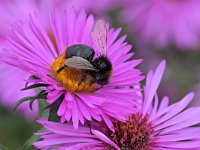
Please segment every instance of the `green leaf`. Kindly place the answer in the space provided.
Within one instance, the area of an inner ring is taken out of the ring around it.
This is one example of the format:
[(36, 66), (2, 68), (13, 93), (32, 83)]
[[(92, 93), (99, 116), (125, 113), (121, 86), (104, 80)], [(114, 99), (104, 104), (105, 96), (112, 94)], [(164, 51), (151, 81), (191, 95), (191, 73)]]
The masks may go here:
[[(16, 111), (16, 110), (22, 103), (26, 101), (30, 101), (29, 105), (31, 110), (32, 110), (32, 105), (34, 101), (38, 99), (39, 101), (39, 99), (43, 99), (46, 97), (47, 93), (43, 90), (36, 90), (37, 94), (38, 95), (27, 97), (25, 97), (19, 100), (16, 104), (14, 108), (14, 111)], [(46, 100), (42, 100), (44, 101)]]
[(22, 103), (26, 101), (35, 99), (35, 96), (31, 96), (29, 97), (25, 97), (21, 99), (18, 101), (17, 102), (13, 110), (13, 111), (17, 111), (16, 110)]
[(32, 111), (33, 109), (33, 103), (35, 100), (39, 100), (38, 101), (42, 99), (44, 101), (45, 101), (44, 98), (45, 98), (47, 94), (45, 90), (40, 90), (40, 92), (35, 91), (37, 92), (37, 96), (36, 94), (35, 99), (30, 100), (29, 106)]
[[(22, 147), (21, 149), (24, 150), (29, 150), (34, 142), (36, 142), (42, 139), (36, 135), (32, 135), (25, 143)], [(41, 129), (36, 132), (39, 132), (43, 130), (44, 129)]]

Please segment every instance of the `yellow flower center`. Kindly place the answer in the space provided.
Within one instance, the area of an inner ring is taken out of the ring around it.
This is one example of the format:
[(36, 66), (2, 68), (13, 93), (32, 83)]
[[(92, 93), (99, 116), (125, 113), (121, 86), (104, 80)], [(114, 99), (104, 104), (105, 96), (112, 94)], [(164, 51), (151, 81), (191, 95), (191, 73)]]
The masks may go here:
[(91, 77), (89, 76), (91, 75), (87, 75), (85, 82), (84, 80), (80, 85), (79, 82), (80, 82), (83, 71), (83, 70), (78, 69), (70, 68), (65, 67), (65, 69), (58, 73), (57, 72), (62, 66), (63, 68), (66, 59), (64, 56), (64, 54), (62, 54), (62, 55), (58, 57), (52, 62), (52, 67), (51, 65), (52, 71), (52, 72), (55, 78), (60, 84), (61, 85), (66, 88), (66, 90), (72, 93), (76, 93), (74, 92), (81, 93), (87, 93), (92, 92), (96, 90), (98, 85), (97, 83), (90, 84)]

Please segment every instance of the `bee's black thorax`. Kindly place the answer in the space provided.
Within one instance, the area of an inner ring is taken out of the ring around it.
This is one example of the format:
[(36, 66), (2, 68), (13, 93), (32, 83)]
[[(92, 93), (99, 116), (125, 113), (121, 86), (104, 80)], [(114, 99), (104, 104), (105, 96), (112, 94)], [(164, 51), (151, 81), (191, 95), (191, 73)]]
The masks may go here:
[[(95, 50), (90, 47), (86, 45), (81, 44), (77, 44), (71, 46), (66, 49), (65, 57), (66, 59), (71, 58), (74, 56), (82, 57), (83, 58), (87, 60), (93, 65), (96, 70), (83, 70), (83, 73), (79, 83), (80, 84), (85, 80), (87, 75), (91, 76), (91, 80), (90, 83), (97, 83), (101, 85), (106, 85), (108, 82), (111, 75), (112, 67), (112, 65), (110, 61), (106, 56), (102, 55), (94, 59)], [(57, 71), (60, 72), (60, 70), (63, 70), (64, 67)]]
[(83, 58), (89, 61), (92, 61), (93, 58), (95, 53), (94, 54), (94, 50), (90, 47), (86, 45), (80, 44), (75, 44), (77, 45), (73, 45), (67, 48), (65, 55), (66, 58), (70, 58), (74, 56), (78, 56)]

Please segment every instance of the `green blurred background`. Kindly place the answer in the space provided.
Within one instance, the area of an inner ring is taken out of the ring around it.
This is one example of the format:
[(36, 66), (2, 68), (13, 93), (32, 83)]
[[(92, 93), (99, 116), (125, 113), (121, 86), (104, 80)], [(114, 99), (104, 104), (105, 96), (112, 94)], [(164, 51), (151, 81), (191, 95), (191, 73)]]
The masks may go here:
[[(28, 121), (22, 117), (22, 116), (15, 113), (7, 110), (4, 107), (0, 106), (0, 142), (3, 150), (21, 150), (22, 145), (25, 143), (28, 138), (32, 136), (32, 134), (40, 128), (41, 128), (36, 122), (32, 122)], [(32, 148), (30, 149), (35, 149), (33, 148)]]

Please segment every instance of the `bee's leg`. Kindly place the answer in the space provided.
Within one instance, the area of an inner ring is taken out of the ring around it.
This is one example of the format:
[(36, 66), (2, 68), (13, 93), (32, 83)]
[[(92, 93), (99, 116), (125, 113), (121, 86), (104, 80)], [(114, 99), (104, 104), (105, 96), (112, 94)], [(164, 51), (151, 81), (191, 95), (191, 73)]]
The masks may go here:
[(86, 81), (87, 71), (83, 70), (83, 73), (82, 73), (80, 81), (79, 80), (78, 86), (80, 86), (83, 81), (84, 83), (85, 79)]
[(88, 125), (90, 129), (90, 133), (92, 134), (91, 128), (91, 124), (89, 120), (87, 120), (87, 125)]
[(65, 70), (63, 69), (67, 66), (64, 66), (60, 67), (57, 71), (57, 75), (59, 73), (63, 70)]

